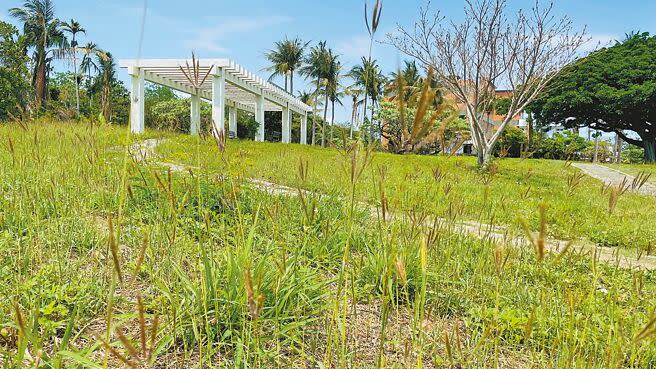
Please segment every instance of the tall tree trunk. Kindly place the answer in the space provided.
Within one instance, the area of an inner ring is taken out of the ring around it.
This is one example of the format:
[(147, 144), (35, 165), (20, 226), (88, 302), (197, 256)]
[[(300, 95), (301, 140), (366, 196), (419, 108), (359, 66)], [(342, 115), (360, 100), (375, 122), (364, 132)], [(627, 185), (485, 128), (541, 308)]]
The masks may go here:
[(80, 105), (79, 86), (79, 82), (77, 70), (77, 66), (75, 56), (74, 57), (74, 76), (75, 82), (76, 102), (76, 111), (77, 117), (79, 120), (80, 116)]
[(327, 118), (328, 102), (329, 102), (328, 98), (328, 94), (326, 90), (325, 97), (324, 106), (324, 110), (322, 126), (321, 145), (323, 147), (325, 147), (325, 132), (326, 126), (325, 128)]
[(353, 138), (353, 134), (354, 124), (357, 114), (357, 96), (354, 96), (353, 98), (352, 113), (350, 125), (349, 138), (351, 139)]
[(656, 163), (656, 137), (654, 137), (646, 138), (642, 137), (643, 146), (644, 150), (644, 159), (645, 163)]
[(375, 134), (374, 120), (373, 119), (374, 112), (376, 105), (375, 106), (376, 102), (372, 96), (371, 103), (370, 123), (370, 129), (371, 141), (373, 142), (376, 137)]
[[(362, 117), (362, 122), (363, 126), (366, 120), (366, 116), (367, 102), (368, 102), (367, 98), (367, 94), (365, 93), (363, 108)], [(367, 130), (365, 128), (365, 136)]]
[(594, 136), (595, 138), (594, 144), (594, 148), (593, 163), (597, 163), (598, 161), (599, 142), (599, 132), (595, 132)]
[(288, 92), (288, 76), (289, 75), (285, 74), (284, 79), (284, 88), (285, 92)]
[(313, 112), (312, 117), (312, 131), (311, 135), (312, 139), (311, 138), (312, 145), (316, 145), (316, 121), (317, 111), (318, 97), (319, 85), (320, 81), (318, 80), (317, 80), (317, 87), (315, 91), (314, 102)]
[(335, 116), (335, 100), (333, 99), (331, 99), (332, 110), (331, 115), (331, 119), (330, 138), (330, 142), (332, 145), (333, 139), (334, 122)]
[(617, 163), (621, 163), (621, 158), (622, 148), (623, 142), (618, 133), (617, 135), (616, 133), (615, 150), (614, 149), (615, 156), (614, 161)]
[(294, 75), (294, 71), (290, 71), (290, 91), (289, 91), (291, 95), (294, 95), (293, 82)]
[(529, 114), (527, 121), (527, 128), (528, 132), (527, 137), (527, 142), (528, 147), (527, 150), (528, 152), (528, 148), (532, 147), (533, 143), (534, 135), (533, 122), (533, 118), (531, 114)]
[(46, 68), (45, 55), (41, 60), (41, 58), (37, 61), (35, 77), (36, 106), (37, 110), (45, 104), (46, 92)]
[(106, 122), (106, 123), (110, 123), (111, 115), (111, 81), (106, 81), (103, 85), (101, 97), (101, 106), (102, 114)]

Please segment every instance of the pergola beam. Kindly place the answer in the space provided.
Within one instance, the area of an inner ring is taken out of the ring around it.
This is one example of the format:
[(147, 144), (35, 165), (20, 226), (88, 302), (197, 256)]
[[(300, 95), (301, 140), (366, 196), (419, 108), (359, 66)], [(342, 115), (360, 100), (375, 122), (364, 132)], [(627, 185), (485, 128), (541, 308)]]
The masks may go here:
[[(225, 111), (228, 106), (228, 124), (230, 131), (236, 134), (236, 108), (254, 113), (259, 124), (256, 140), (264, 141), (264, 111), (283, 111), (283, 142), (291, 142), (291, 124), (294, 111), (302, 116), (301, 131), (306, 130), (307, 114), (312, 108), (279, 87), (261, 78), (228, 59), (197, 59), (200, 77), (209, 76), (200, 87), (186, 78), (187, 65), (194, 69), (189, 59), (146, 59), (142, 60), (123, 60), (119, 62), (121, 68), (126, 68), (132, 77), (131, 109), (132, 129), (135, 133), (143, 132), (143, 120), (144, 80), (165, 86), (192, 96), (192, 133), (199, 133), (200, 100), (210, 101), (212, 108), (212, 118), (217, 130), (225, 130)], [(301, 142), (306, 141), (301, 136)]]

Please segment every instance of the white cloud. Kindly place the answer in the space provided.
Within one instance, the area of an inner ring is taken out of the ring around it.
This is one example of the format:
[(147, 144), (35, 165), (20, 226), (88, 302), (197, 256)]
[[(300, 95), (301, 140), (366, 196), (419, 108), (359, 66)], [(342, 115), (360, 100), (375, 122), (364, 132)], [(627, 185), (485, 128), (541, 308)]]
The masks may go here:
[(344, 56), (345, 58), (357, 61), (363, 56), (367, 56), (369, 52), (370, 40), (368, 35), (357, 35), (347, 39), (343, 40), (335, 44), (335, 49), (337, 53)]
[(273, 16), (213, 17), (206, 18), (205, 22), (213, 24), (212, 26), (205, 26), (192, 31), (192, 37), (186, 40), (186, 44), (193, 49), (214, 52), (228, 52), (229, 50), (223, 44), (229, 37), (236, 34), (253, 32), (292, 21), (290, 17), (278, 15)]
[(615, 41), (621, 39), (615, 35), (605, 34), (594, 34), (589, 36), (591, 40), (582, 45), (581, 49), (584, 53), (588, 53), (600, 48), (611, 46), (615, 43)]

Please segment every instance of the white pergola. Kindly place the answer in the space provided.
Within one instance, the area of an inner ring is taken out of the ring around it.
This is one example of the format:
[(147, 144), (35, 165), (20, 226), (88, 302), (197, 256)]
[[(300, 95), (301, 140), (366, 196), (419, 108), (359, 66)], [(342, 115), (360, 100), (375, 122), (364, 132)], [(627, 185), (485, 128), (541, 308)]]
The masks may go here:
[(194, 135), (200, 131), (200, 99), (211, 102), (212, 110), (212, 120), (218, 130), (225, 131), (225, 118), (226, 106), (228, 111), (228, 128), (236, 138), (237, 128), (237, 108), (254, 114), (259, 127), (255, 140), (264, 142), (264, 133), (265, 111), (282, 111), (282, 142), (291, 143), (291, 125), (293, 113), (301, 114), (300, 144), (306, 144), (307, 130), (307, 114), (312, 112), (312, 108), (280, 88), (246, 70), (229, 59), (198, 59), (200, 81), (209, 73), (208, 77), (201, 86), (195, 86), (180, 69), (187, 71), (187, 64), (192, 65), (192, 61), (184, 59), (145, 59), (141, 60), (120, 60), (120, 67), (126, 69), (131, 77), (131, 130), (135, 133), (142, 133), (144, 129), (144, 82), (149, 81), (191, 95), (191, 122), (190, 133)]

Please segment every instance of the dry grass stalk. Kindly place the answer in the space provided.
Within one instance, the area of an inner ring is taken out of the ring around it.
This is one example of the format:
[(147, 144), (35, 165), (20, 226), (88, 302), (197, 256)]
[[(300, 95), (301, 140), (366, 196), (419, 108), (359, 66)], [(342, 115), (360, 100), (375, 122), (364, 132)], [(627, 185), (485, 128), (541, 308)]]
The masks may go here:
[(225, 153), (226, 145), (226, 137), (225, 130), (216, 129), (216, 122), (214, 122), (211, 131), (220, 153), (223, 155)]
[(258, 293), (257, 296), (253, 286), (251, 271), (249, 267), (244, 270), (244, 281), (245, 287), (247, 294), (247, 300), (250, 316), (252, 320), (257, 320), (264, 304), (264, 296)]
[[(609, 214), (613, 213), (616, 207), (620, 197), (626, 193), (630, 188), (627, 177), (623, 177), (625, 178), (616, 186), (609, 186), (609, 200), (608, 204), (609, 208)], [(603, 189), (602, 192), (603, 194)]]
[(371, 26), (370, 24), (368, 14), (367, 6), (366, 1), (364, 6), (365, 8), (365, 23), (369, 34), (373, 38), (378, 29), (380, 23), (380, 19), (382, 14), (382, 5), (383, 7), (382, 1), (376, 0), (373, 11), (372, 15)]
[(192, 61), (191, 66), (187, 60), (185, 63), (187, 68), (179, 66), (180, 71), (182, 72), (185, 77), (195, 89), (200, 89), (206, 81), (210, 75), (214, 68), (211, 66), (206, 74), (201, 78), (200, 73), (201, 73), (200, 62), (201, 61), (197, 60), (194, 52), (192, 52)]
[(407, 273), (404, 264), (403, 260), (398, 254), (395, 260), (395, 268), (399, 279), (404, 287), (407, 283)]
[(440, 182), (446, 178), (446, 173), (447, 172), (443, 171), (439, 166), (432, 169), (432, 173), (433, 177), (436, 182)]
[(122, 273), (120, 265), (119, 248), (116, 238), (113, 223), (111, 216), (108, 218), (108, 222), (109, 234), (108, 243), (112, 257), (115, 271), (118, 277), (120, 283), (123, 283), (123, 278)]
[(145, 231), (144, 235), (141, 248), (139, 254), (136, 265), (135, 266), (132, 277), (132, 280), (135, 281), (140, 270), (142, 264), (144, 260), (146, 251), (148, 247), (149, 241), (148, 233), (146, 232)]
[(539, 262), (543, 261), (546, 253), (547, 222), (546, 209), (546, 204), (542, 203), (539, 207), (540, 226), (537, 238), (533, 235), (525, 220), (521, 219), (520, 222), (524, 230), (525, 234), (527, 238), (534, 247)]
[(495, 249), (494, 252), (494, 256), (495, 268), (497, 275), (501, 275), (506, 265), (510, 255), (502, 245), (498, 245)]
[(631, 184), (631, 189), (634, 191), (640, 190), (647, 182), (650, 178), (651, 177), (651, 173), (643, 172), (645, 171), (640, 171), (634, 178)]
[(578, 171), (573, 173), (567, 177), (567, 183), (568, 189), (567, 193), (568, 195), (572, 195), (577, 187), (581, 184), (581, 182), (585, 176), (586, 175), (582, 172)]
[(656, 314), (652, 313), (652, 316), (648, 322), (643, 328), (635, 337), (635, 342), (645, 340), (656, 337)]
[(148, 367), (152, 364), (159, 324), (159, 315), (155, 315), (151, 324), (150, 329), (148, 329), (146, 319), (144, 303), (140, 295), (137, 295), (137, 302), (138, 324), (139, 330), (138, 334), (139, 350), (134, 346), (126, 335), (121, 327), (116, 327), (115, 332), (116, 336), (128, 355), (120, 352), (106, 340), (100, 336), (96, 336), (104, 348), (108, 351), (110, 355), (121, 361), (124, 365), (130, 368), (136, 368)]

